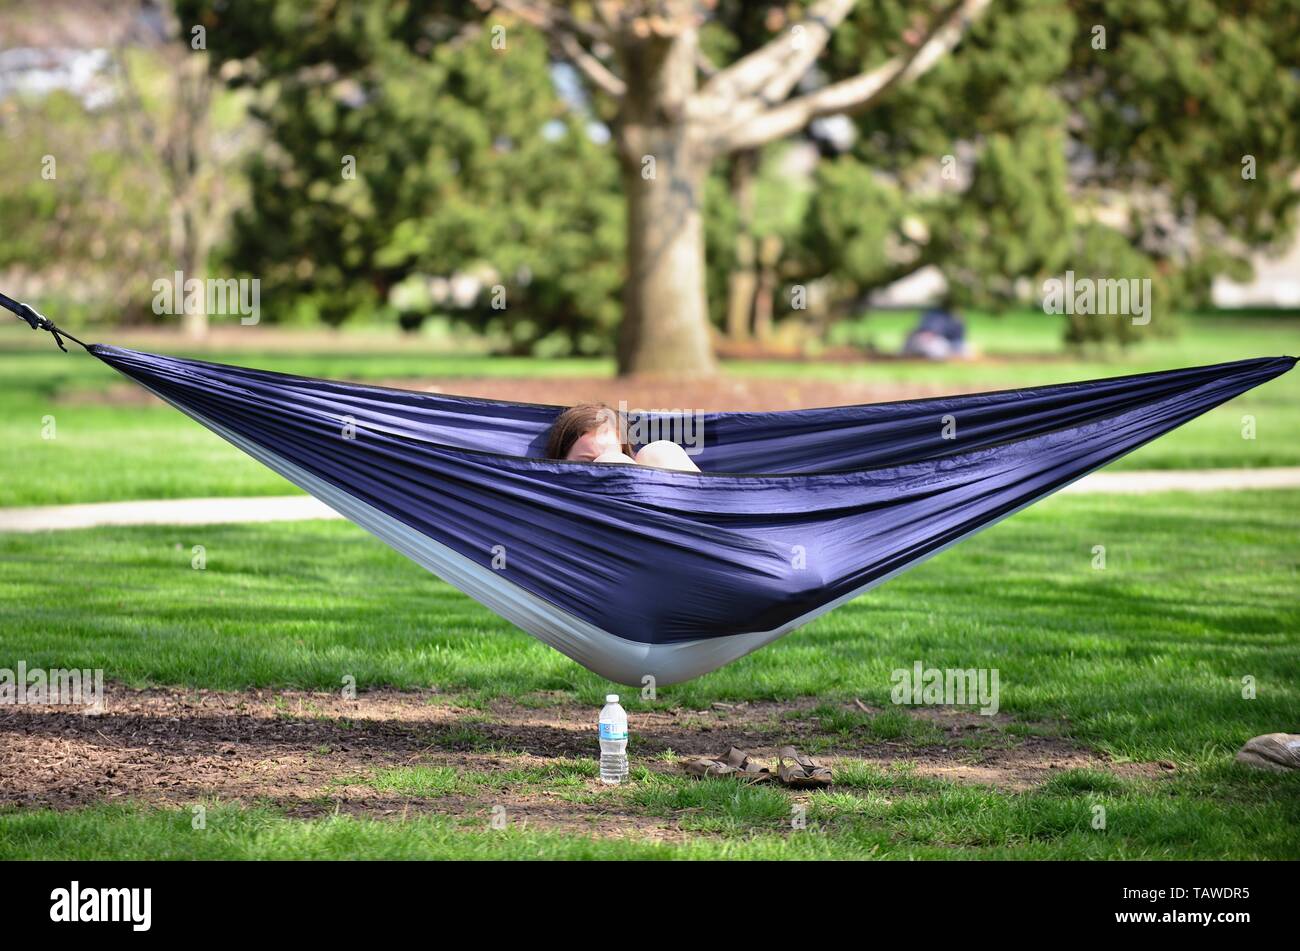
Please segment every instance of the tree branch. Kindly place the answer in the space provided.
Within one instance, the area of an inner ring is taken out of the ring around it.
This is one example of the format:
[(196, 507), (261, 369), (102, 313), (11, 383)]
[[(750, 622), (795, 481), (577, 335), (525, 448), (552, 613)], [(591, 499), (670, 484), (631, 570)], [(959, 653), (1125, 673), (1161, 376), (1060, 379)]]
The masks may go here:
[[(755, 147), (795, 133), (817, 118), (828, 115), (864, 111), (890, 89), (920, 77), (956, 47), (971, 25), (993, 0), (958, 0), (936, 22), (911, 52), (893, 58), (875, 69), (847, 80), (835, 83), (757, 113), (751, 113), (718, 137), (714, 146), (720, 153)], [(737, 110), (743, 117), (746, 110)]]
[(527, 2), (523, 0), (476, 0), (476, 4), (486, 12), (494, 7), (498, 7), (518, 17), (536, 28), (545, 31), (560, 29), (595, 42), (606, 42), (610, 39), (609, 32), (604, 25), (584, 21), (574, 17), (569, 11), (548, 2)]
[(626, 84), (593, 54), (586, 50), (572, 34), (565, 31), (560, 31), (548, 35), (560, 52), (596, 86), (615, 99), (620, 98), (626, 93)]
[(710, 79), (701, 92), (705, 95), (734, 101), (744, 97), (757, 95), (769, 102), (776, 102), (784, 98), (820, 55), (835, 28), (841, 23), (856, 4), (856, 0), (818, 0), (808, 11), (804, 19), (759, 49), (742, 58)]
[(623, 30), (623, 4), (618, 0), (595, 0), (592, 5), (595, 15), (608, 35), (614, 37)]
[(574, 18), (568, 11), (546, 2), (527, 3), (522, 0), (478, 0), (480, 6), (486, 10), (495, 6), (515, 15), (541, 32), (553, 50), (577, 68), (592, 84), (612, 97), (619, 98), (626, 94), (625, 82), (611, 71), (596, 55), (585, 48), (579, 40), (580, 35), (602, 43), (609, 38), (605, 27), (582, 22)]

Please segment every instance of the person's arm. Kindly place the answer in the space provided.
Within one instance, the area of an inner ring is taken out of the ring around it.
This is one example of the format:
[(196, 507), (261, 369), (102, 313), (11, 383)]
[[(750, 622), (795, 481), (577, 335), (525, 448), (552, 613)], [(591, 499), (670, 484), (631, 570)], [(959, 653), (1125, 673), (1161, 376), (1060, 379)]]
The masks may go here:
[(660, 440), (648, 444), (638, 451), (635, 461), (639, 464), (690, 472), (699, 472), (699, 468), (681, 446), (668, 440)]

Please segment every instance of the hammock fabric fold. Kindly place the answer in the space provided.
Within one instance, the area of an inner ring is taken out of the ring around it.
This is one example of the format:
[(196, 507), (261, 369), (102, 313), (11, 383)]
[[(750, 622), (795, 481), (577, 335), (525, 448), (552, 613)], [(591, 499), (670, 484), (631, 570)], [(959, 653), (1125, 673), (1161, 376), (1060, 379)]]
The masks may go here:
[(321, 380), (95, 345), (87, 350), (515, 624), (603, 677), (626, 684), (668, 684), (694, 678), (736, 659), (1198, 415), (1292, 368), (1295, 357), (1266, 358), (1078, 383), (892, 403), (782, 412), (706, 414), (698, 474), (629, 466), (538, 459), (547, 430), (562, 407), (492, 401)]

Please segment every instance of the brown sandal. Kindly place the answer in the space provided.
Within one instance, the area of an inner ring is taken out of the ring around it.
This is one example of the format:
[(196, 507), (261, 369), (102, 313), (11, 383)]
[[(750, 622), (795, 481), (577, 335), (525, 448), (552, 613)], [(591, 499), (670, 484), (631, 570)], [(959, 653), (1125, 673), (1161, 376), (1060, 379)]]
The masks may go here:
[[(832, 770), (828, 767), (820, 765), (810, 758), (799, 753), (790, 745), (781, 749), (778, 756), (778, 770), (780, 779), (784, 784), (793, 788), (824, 788), (833, 784)], [(787, 765), (786, 759), (793, 760), (792, 765)]]
[(773, 778), (773, 772), (767, 767), (761, 767), (744, 751), (732, 746), (724, 756), (711, 758), (701, 757), (685, 761), (682, 765), (686, 771), (697, 778), (710, 778), (733, 777), (752, 783), (767, 782)]

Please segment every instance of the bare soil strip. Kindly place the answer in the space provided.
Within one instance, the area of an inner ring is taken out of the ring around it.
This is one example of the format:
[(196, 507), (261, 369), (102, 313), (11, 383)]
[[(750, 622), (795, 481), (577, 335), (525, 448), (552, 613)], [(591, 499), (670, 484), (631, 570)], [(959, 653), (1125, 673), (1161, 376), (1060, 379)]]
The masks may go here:
[[(708, 412), (737, 411), (758, 412), (882, 402), (961, 393), (963, 388), (952, 384), (884, 381), (862, 382), (807, 379), (779, 379), (723, 376), (707, 380), (685, 382), (643, 377), (513, 377), (399, 378), (356, 382), (415, 391), (527, 403), (569, 405), (596, 399), (617, 406), (624, 401), (629, 409), (655, 409)], [(166, 406), (162, 400), (135, 384), (123, 382), (96, 389), (68, 388), (55, 399), (61, 405)]]
[[(217, 802), (273, 806), (302, 817), (340, 812), (387, 818), (433, 812), (476, 822), (489, 820), (492, 807), (500, 805), (529, 826), (659, 838), (683, 835), (672, 817), (645, 814), (590, 776), (577, 787), (508, 779), (504, 773), (594, 757), (595, 710), (556, 696), (494, 701), (485, 709), (457, 705), (457, 697), (431, 692), (374, 691), (349, 701), (335, 694), (268, 690), (233, 692), (151, 689), (140, 691), (109, 684), (103, 714), (46, 706), (0, 706), (0, 807), (66, 809), (119, 801), (175, 808)], [(908, 763), (916, 775), (986, 785), (1011, 792), (1030, 789), (1066, 768), (1092, 768), (1136, 777), (1161, 775), (1159, 764), (1114, 764), (1069, 742), (1048, 736), (1016, 736), (1005, 732), (1007, 718), (939, 708), (914, 711), (941, 730), (941, 741), (921, 747), (905, 742), (857, 742), (844, 733), (826, 731), (811, 713), (820, 703), (811, 698), (796, 701), (717, 704), (705, 711), (635, 712), (631, 715), (633, 761), (656, 772), (681, 775), (667, 754), (717, 754), (735, 744), (774, 764), (776, 750), (787, 743), (814, 749), (816, 758), (835, 767), (857, 759), (886, 768)], [(485, 780), (481, 794), (414, 795), (378, 789), (362, 782), (389, 768), (444, 766)]]

